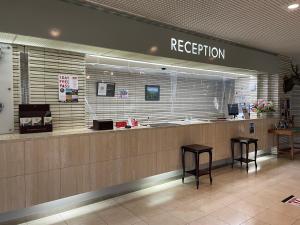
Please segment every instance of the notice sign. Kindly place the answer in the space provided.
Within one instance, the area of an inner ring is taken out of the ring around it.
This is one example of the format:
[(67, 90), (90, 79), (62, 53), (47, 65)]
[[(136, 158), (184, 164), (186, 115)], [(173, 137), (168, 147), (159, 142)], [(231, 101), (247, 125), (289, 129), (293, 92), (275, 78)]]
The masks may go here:
[(292, 195), (282, 201), (284, 203), (292, 205), (299, 207), (300, 207), (300, 198), (295, 197), (295, 196)]
[(74, 102), (78, 102), (78, 76), (72, 75), (59, 75), (59, 102), (65, 102), (69, 103)]
[(119, 98), (122, 99), (128, 99), (128, 90), (126, 89), (120, 89), (119, 92)]
[(97, 85), (97, 96), (114, 97), (115, 95), (115, 83), (108, 83), (102, 82), (98, 82)]

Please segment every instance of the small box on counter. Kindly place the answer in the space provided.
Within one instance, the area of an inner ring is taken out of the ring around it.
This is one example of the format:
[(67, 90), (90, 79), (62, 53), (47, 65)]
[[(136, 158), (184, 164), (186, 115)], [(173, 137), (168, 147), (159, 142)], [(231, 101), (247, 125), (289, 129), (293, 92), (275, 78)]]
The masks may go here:
[(93, 120), (93, 125), (92, 129), (97, 130), (113, 130), (113, 121), (111, 120)]

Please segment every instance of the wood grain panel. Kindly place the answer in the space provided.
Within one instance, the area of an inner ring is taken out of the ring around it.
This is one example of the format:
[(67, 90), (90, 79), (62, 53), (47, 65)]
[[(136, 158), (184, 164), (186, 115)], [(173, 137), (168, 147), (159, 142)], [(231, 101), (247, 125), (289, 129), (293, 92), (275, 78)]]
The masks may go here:
[(181, 163), (181, 151), (179, 148), (177, 151), (173, 150), (165, 151), (161, 151), (157, 153), (157, 174), (162, 173), (166, 171), (172, 171), (180, 169), (182, 164)]
[(14, 210), (22, 208), (26, 207), (25, 206), (25, 183), (24, 176), (15, 176), (17, 177), (5, 178), (1, 178), (0, 181), (0, 211), (2, 212)]
[(138, 147), (138, 142), (137, 135), (139, 132), (140, 131), (132, 130), (128, 132), (126, 131), (116, 132), (114, 138), (114, 149), (111, 153), (111, 159), (124, 158), (136, 156), (139, 154)]
[(155, 129), (143, 129), (138, 131), (137, 134), (137, 141), (138, 155), (141, 155), (155, 152), (156, 150), (156, 146), (157, 144), (155, 140), (155, 134), (154, 136)]
[(108, 160), (113, 160), (111, 159), (116, 158), (115, 156), (119, 154), (115, 152), (115, 133), (113, 132), (108, 132), (106, 133), (101, 133), (91, 134), (90, 137), (90, 160), (92, 163), (96, 162), (100, 162)]
[(185, 134), (183, 129), (179, 129), (181, 128), (177, 126), (174, 127), (160, 128), (158, 131), (156, 138), (155, 136), (156, 142), (155, 140), (156, 145), (156, 149), (163, 151), (175, 151), (179, 150), (182, 145), (182, 144), (184, 141), (184, 137), (180, 136)]
[(38, 204), (58, 199), (61, 197), (60, 188), (61, 184), (60, 183), (60, 169), (56, 170), (52, 170), (44, 172), (27, 175), (25, 176), (26, 188), (26, 207), (29, 207)]
[(133, 164), (134, 179), (139, 179), (143, 178), (157, 174), (157, 169), (156, 153), (152, 153), (150, 154), (144, 155), (135, 157), (132, 162)]
[(119, 159), (96, 163), (90, 165), (91, 182), (91, 186), (92, 190), (96, 190), (102, 187), (106, 187), (120, 184), (128, 182), (134, 180), (134, 174), (135, 176), (134, 169), (135, 157), (129, 157), (131, 158)]
[(215, 136), (216, 129), (216, 125), (215, 123), (212, 123), (208, 124), (201, 124), (203, 137), (203, 144), (215, 148), (216, 134)]
[(20, 141), (18, 142), (8, 142), (0, 143), (0, 178), (9, 177), (20, 175), (24, 175), (24, 143)]
[(91, 190), (90, 181), (89, 165), (84, 165), (82, 166), (70, 167), (61, 169), (61, 197), (65, 197), (75, 195), (81, 193), (88, 192)]
[(90, 140), (89, 135), (74, 135), (70, 136), (60, 137), (59, 141), (61, 160), (61, 168), (86, 164), (88, 164), (90, 160), (89, 158), (90, 156)]
[(60, 168), (60, 155), (59, 142), (59, 138), (41, 138), (43, 139), (38, 139), (30, 140), (25, 142), (25, 172), (26, 174), (35, 173), (43, 171), (51, 170), (55, 169)]
[(215, 150), (213, 154), (214, 161), (215, 160), (221, 160), (227, 158), (231, 155), (230, 144), (229, 129), (230, 129), (227, 122), (217, 122), (215, 125)]

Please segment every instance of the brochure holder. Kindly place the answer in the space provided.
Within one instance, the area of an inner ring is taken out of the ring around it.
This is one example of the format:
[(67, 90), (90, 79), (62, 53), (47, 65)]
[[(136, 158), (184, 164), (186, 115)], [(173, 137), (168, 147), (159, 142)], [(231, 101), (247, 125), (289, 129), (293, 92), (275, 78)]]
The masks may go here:
[(50, 132), (53, 131), (52, 120), (52, 118), (49, 104), (23, 104), (19, 105), (19, 112), (20, 132), (21, 134), (30, 133), (46, 132)]

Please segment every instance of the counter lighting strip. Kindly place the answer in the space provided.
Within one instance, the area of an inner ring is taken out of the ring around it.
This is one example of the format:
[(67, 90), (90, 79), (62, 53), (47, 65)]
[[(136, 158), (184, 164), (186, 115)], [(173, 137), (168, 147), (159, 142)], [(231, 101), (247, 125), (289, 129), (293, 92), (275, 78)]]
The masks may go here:
[[(230, 72), (214, 70), (204, 69), (196, 68), (192, 68), (181, 66), (177, 66), (164, 64), (148, 62), (144, 61), (133, 60), (121, 58), (112, 57), (108, 56), (90, 55), (89, 56), (100, 58), (113, 60), (120, 61), (130, 62), (135, 63), (139, 63), (149, 65), (159, 66), (164, 67), (168, 67), (180, 69), (196, 70), (199, 71), (212, 72), (226, 74), (241, 76), (246, 76), (248, 77), (255, 74), (247, 74)], [(100, 64), (98, 63), (85, 63), (88, 64), (92, 65), (96, 64)]]

